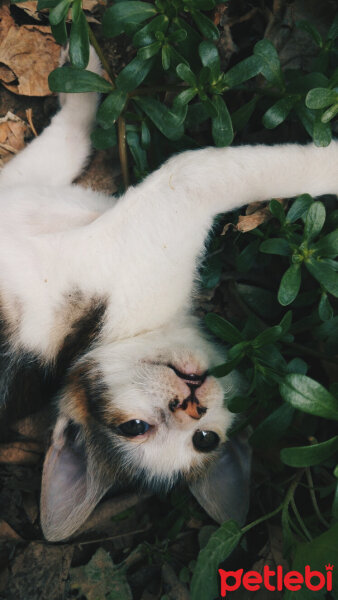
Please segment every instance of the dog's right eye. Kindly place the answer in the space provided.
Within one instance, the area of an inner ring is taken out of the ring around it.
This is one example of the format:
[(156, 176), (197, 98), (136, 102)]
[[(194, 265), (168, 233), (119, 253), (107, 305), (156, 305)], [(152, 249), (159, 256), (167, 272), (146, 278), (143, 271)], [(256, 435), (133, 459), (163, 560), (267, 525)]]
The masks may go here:
[(138, 419), (134, 419), (122, 424), (118, 427), (118, 431), (123, 435), (127, 437), (135, 437), (143, 434), (147, 432), (150, 426), (149, 424), (143, 421)]

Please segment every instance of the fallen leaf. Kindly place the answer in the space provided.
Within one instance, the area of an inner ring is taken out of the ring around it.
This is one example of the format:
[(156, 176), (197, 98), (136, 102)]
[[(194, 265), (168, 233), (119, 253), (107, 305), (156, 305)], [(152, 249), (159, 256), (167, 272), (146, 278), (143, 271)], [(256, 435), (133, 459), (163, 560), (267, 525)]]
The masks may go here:
[(23, 464), (32, 464), (36, 463), (40, 460), (43, 450), (42, 445), (35, 442), (14, 442), (12, 443), (4, 444), (0, 444), (0, 463)]
[(22, 10), (32, 18), (33, 18), (38, 21), (42, 20), (41, 19), (41, 15), (39, 11), (37, 9), (37, 4), (38, 4), (37, 0), (27, 0), (24, 2), (16, 4), (17, 8), (21, 9)]
[(65, 588), (67, 580), (74, 549), (68, 545), (46, 545), (45, 543), (31, 542), (22, 553), (18, 552), (11, 566), (11, 572), (5, 596), (7, 600), (59, 600), (65, 597)]
[[(243, 233), (250, 231), (254, 229), (260, 225), (270, 220), (272, 217), (269, 207), (267, 203), (257, 202), (253, 202), (247, 206), (245, 214), (239, 216), (237, 225), (231, 223), (227, 223), (224, 227), (222, 231), (221, 235), (225, 235), (227, 231), (231, 228), (235, 230), (239, 231)], [(276, 200), (282, 204), (284, 204), (284, 199), (278, 199)]]
[(87, 600), (132, 600), (132, 596), (130, 588), (125, 575), (125, 569), (115, 566), (109, 554), (101, 547), (93, 556), (86, 566), (72, 568), (70, 572), (71, 582), (71, 588), (79, 590), (81, 596), (86, 596)]
[(16, 532), (6, 521), (2, 520), (0, 520), (0, 541), (22, 541), (22, 538)]
[(2, 6), (0, 12), (0, 80), (7, 89), (17, 94), (32, 96), (46, 96), (51, 94), (48, 84), (48, 74), (58, 66), (60, 46), (56, 44), (49, 26), (33, 25), (27, 25), (17, 26), (11, 16), (8, 7)]
[(28, 125), (21, 119), (9, 111), (4, 117), (0, 118), (0, 159), (1, 163), (5, 163), (15, 154), (25, 147), (25, 137), (29, 130)]

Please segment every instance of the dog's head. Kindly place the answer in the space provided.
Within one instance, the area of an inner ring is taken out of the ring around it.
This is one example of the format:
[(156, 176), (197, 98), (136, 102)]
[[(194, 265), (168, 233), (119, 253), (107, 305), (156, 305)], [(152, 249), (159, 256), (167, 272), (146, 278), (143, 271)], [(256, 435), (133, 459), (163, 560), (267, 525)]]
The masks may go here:
[(219, 457), (232, 418), (224, 404), (224, 398), (232, 395), (238, 383), (236, 375), (217, 380), (208, 374), (211, 367), (220, 362), (220, 355), (198, 330), (192, 318), (187, 321), (130, 339), (97, 346), (76, 362), (69, 371), (66, 384), (58, 400), (58, 417), (44, 465), (41, 503), (41, 517), (43, 530), (47, 539), (54, 541), (68, 537), (77, 530), (110, 487), (118, 487), (123, 483), (136, 483), (146, 488), (168, 489), (179, 479), (185, 479), (190, 483), (203, 479), (211, 463)]

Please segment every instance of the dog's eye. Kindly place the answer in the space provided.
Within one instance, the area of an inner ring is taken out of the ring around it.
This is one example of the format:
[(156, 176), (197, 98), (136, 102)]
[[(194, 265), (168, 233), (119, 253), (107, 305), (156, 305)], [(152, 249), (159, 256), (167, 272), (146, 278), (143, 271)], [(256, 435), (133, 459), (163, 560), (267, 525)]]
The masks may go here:
[(118, 431), (127, 437), (135, 437), (143, 434), (147, 432), (149, 428), (149, 424), (143, 421), (138, 419), (134, 419), (122, 424), (118, 427)]
[(220, 440), (219, 435), (212, 431), (197, 430), (194, 434), (192, 439), (195, 449), (202, 452), (208, 452), (214, 450), (218, 445)]

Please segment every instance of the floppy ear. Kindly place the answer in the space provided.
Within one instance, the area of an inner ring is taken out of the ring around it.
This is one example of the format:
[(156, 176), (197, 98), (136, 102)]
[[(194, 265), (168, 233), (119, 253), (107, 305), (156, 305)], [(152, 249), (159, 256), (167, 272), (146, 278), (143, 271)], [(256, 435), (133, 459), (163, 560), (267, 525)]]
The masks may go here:
[(96, 505), (113, 483), (94, 458), (94, 450), (84, 442), (83, 426), (71, 422), (64, 417), (60, 417), (55, 427), (52, 443), (46, 455), (43, 470), (40, 508), (41, 514), (41, 525), (44, 536), (47, 540), (55, 542), (67, 538), (77, 530), (88, 517)]
[(191, 491), (199, 503), (214, 520), (219, 523), (231, 519), (233, 519), (243, 526), (247, 515), (249, 504), (249, 496), (251, 461), (251, 450), (246, 432), (232, 438), (223, 445), (221, 453), (217, 459), (210, 467), (205, 474), (189, 486)]

